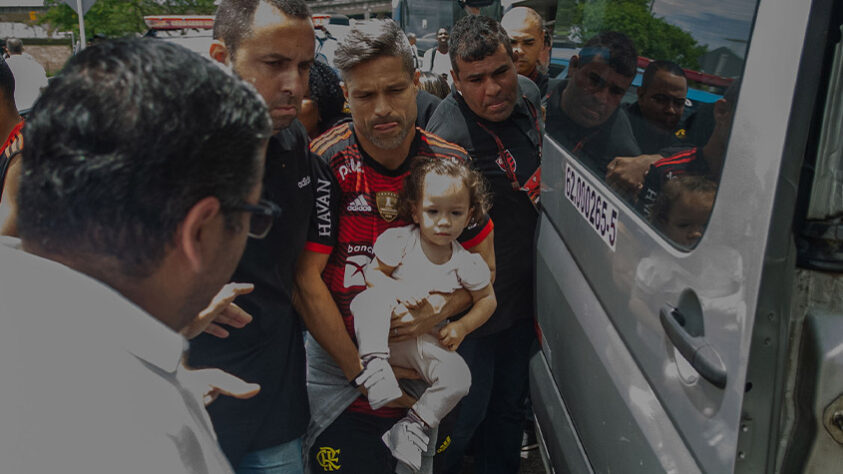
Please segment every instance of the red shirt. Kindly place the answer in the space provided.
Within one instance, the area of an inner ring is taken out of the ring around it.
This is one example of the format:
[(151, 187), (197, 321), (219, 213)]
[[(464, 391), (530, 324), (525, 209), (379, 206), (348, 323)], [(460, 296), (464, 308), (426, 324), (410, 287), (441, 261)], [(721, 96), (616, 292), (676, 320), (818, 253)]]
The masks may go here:
[[(378, 236), (386, 229), (410, 224), (396, 215), (398, 195), (409, 172), (409, 158), (395, 170), (389, 170), (367, 155), (358, 145), (351, 123), (344, 123), (330, 130), (311, 143), (311, 151), (320, 156), (328, 163), (333, 179), (331, 183), (317, 183), (317, 218), (304, 249), (331, 255), (322, 276), (338, 307), (349, 335), (354, 339), (354, 322), (349, 306), (353, 298), (367, 287), (362, 269), (373, 259), (373, 245)], [(417, 127), (408, 158), (417, 156), (452, 158), (468, 161), (468, 156), (464, 149)], [(491, 220), (482, 225), (466, 230), (460, 240), (465, 248), (471, 248), (483, 240), (492, 230)], [(373, 412), (364, 398), (359, 398), (351, 405), (350, 410), (391, 417), (401, 416), (404, 410), (383, 408)]]

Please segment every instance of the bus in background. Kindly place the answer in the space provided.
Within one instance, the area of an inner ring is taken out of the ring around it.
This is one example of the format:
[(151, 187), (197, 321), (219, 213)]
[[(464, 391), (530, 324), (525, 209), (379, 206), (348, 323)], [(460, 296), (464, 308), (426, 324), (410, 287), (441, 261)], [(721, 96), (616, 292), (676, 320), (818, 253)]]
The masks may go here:
[(212, 33), (214, 20), (214, 15), (155, 15), (144, 17), (144, 22), (149, 29), (144, 36), (162, 39), (176, 43), (204, 56), (209, 58), (209, 50), (213, 37)]
[(474, 10), (483, 15), (498, 19), (502, 17), (501, 2), (497, 0), (394, 0), (392, 17), (406, 33), (415, 33), (417, 37), (417, 46), (420, 56), (429, 48), (436, 46), (436, 33), (439, 28), (444, 27), (449, 29), (460, 18), (468, 14), (467, 10)]

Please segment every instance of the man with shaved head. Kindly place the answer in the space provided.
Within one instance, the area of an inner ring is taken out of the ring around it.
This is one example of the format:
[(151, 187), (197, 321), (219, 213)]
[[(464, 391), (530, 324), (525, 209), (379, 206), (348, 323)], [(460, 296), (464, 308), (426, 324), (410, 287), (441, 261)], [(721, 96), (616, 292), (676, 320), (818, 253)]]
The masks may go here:
[(540, 61), (543, 53), (548, 46), (544, 32), (542, 17), (534, 9), (527, 7), (515, 7), (505, 14), (501, 21), (501, 25), (507, 32), (511, 42), (513, 55), (518, 74), (528, 77), (539, 87), (542, 97), (547, 93), (548, 77), (547, 72), (542, 72)]

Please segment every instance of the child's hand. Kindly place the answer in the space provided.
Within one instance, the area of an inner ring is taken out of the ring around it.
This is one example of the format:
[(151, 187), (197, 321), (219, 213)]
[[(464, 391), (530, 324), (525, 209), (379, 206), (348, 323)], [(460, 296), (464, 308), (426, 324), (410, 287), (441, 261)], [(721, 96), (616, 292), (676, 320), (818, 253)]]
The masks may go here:
[(441, 344), (452, 351), (456, 350), (464, 339), (468, 332), (464, 326), (460, 321), (455, 321), (448, 324), (440, 330), (439, 335)]

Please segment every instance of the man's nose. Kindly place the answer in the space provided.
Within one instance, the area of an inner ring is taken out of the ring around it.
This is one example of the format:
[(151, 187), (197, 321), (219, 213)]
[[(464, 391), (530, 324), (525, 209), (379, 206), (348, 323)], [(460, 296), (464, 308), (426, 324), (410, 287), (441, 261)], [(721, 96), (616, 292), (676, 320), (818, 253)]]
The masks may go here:
[(374, 111), (375, 115), (382, 116), (390, 115), (391, 109), (388, 99), (385, 96), (381, 95), (377, 95), (375, 98), (373, 103), (374, 107)]
[(295, 97), (303, 97), (308, 87), (309, 75), (309, 70), (302, 71), (300, 68), (291, 68), (287, 73), (282, 75), (279, 82), (280, 82), (281, 90)]
[(667, 105), (667, 113), (668, 113), (672, 115), (678, 114), (680, 111), (680, 107), (676, 105), (673, 101), (669, 101)]

